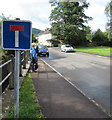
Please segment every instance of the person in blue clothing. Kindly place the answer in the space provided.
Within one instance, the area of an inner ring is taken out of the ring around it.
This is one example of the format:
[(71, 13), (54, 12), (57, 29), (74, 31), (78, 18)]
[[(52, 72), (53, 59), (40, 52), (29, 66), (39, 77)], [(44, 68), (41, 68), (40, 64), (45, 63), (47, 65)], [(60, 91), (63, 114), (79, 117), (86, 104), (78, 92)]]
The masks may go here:
[(37, 63), (37, 54), (35, 48), (35, 43), (32, 43), (32, 46), (30, 50), (30, 72), (36, 71), (35, 70), (35, 63), (37, 65), (36, 61)]

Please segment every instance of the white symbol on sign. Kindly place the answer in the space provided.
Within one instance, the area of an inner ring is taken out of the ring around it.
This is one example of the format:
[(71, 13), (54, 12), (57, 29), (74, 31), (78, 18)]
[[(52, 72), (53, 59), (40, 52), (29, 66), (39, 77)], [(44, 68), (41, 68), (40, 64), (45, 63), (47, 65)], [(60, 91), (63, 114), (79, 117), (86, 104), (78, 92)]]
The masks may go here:
[(19, 31), (15, 31), (15, 47), (19, 47)]
[(24, 26), (22, 25), (10, 25), (10, 29), (11, 31), (15, 31), (15, 47), (19, 47), (19, 31), (24, 31)]

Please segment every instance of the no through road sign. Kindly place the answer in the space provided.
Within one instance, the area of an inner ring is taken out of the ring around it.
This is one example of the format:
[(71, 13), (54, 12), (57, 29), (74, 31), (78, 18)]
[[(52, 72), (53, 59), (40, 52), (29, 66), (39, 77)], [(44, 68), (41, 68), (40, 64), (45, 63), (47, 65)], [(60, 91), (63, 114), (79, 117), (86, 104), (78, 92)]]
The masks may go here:
[(22, 21), (14, 20), (16, 21), (5, 20), (7, 21), (2, 21), (2, 45), (3, 49), (7, 49), (18, 50), (30, 49), (31, 43), (32, 31), (32, 27), (30, 26), (32, 26), (30, 21)]

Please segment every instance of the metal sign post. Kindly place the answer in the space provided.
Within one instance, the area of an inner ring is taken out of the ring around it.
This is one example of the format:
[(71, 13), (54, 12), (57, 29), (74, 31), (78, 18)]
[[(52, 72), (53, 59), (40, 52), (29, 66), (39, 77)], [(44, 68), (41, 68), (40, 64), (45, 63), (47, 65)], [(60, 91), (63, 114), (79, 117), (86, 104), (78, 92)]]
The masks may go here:
[(20, 69), (19, 71), (20, 67), (19, 64), (20, 66), (19, 62), (20, 64), (20, 51), (19, 50), (15, 50), (15, 76), (14, 74), (15, 78), (15, 82), (14, 80), (15, 84), (14, 82), (15, 92), (15, 103), (14, 107), (15, 109), (14, 114), (15, 118), (19, 118), (19, 87), (20, 83), (19, 76)]
[[(20, 81), (19, 77), (20, 67), (20, 51), (19, 50), (15, 50), (15, 76), (14, 74), (15, 78), (15, 82), (14, 80), (15, 84), (14, 82), (15, 86), (14, 85), (15, 89), (15, 103), (14, 107), (15, 109), (14, 114), (15, 118), (19, 118), (19, 89)], [(24, 26), (20, 25), (10, 25), (10, 31), (14, 31), (15, 33), (15, 47), (19, 47), (19, 31), (24, 31)]]
[[(15, 107), (14, 114), (15, 118), (19, 118), (19, 89), (20, 81), (19, 77), (20, 67), (20, 51), (19, 50), (15, 50), (15, 76), (14, 74), (15, 78), (15, 82), (14, 80), (15, 84), (14, 82), (15, 92), (15, 102), (14, 109)], [(19, 47), (19, 31), (15, 31), (15, 46), (18, 47)], [(12, 28), (14, 28), (13, 26)]]
[(32, 36), (32, 26), (30, 21), (25, 21), (13, 20), (9, 21), (11, 20), (5, 20), (7, 21), (2, 21), (2, 48), (8, 50), (15, 50), (15, 64), (14, 75), (14, 79), (15, 97), (14, 112), (14, 116), (15, 118), (19, 118), (19, 95), (20, 81), (19, 77), (20, 69), (20, 50), (29, 50), (31, 46)]

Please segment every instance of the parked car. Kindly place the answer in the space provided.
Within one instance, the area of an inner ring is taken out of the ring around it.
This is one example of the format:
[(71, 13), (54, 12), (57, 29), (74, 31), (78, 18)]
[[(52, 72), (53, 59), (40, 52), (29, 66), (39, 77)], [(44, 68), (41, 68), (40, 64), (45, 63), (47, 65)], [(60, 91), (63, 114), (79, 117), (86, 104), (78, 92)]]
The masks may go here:
[(74, 48), (72, 46), (68, 45), (62, 45), (61, 47), (61, 51), (64, 52), (74, 52)]
[(42, 56), (40, 55), (45, 56), (49, 56), (49, 51), (47, 47), (48, 46), (42, 45), (38, 45), (38, 56)]

